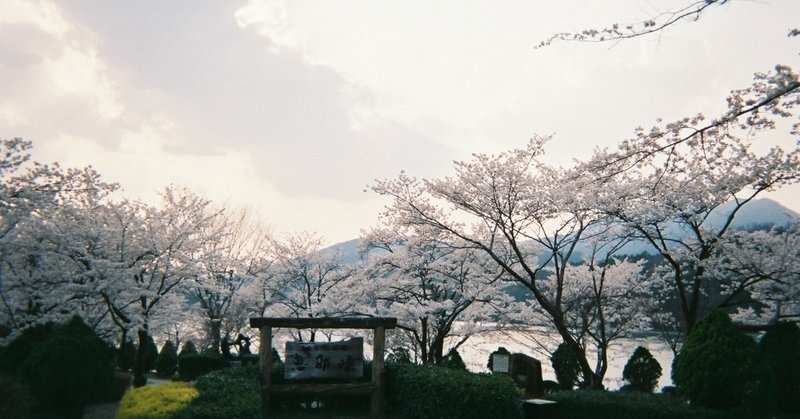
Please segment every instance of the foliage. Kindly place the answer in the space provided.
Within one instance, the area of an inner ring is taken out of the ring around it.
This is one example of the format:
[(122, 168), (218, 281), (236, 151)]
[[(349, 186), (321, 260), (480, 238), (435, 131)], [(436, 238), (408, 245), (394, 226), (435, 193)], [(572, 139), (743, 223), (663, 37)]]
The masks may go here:
[(444, 358), (440, 366), (447, 368), (466, 371), (467, 367), (461, 356), (455, 348), (452, 348), (447, 354)]
[(192, 381), (197, 379), (201, 376), (210, 372), (226, 368), (230, 365), (229, 361), (218, 356), (200, 355), (187, 355), (179, 358), (178, 365), (178, 379), (185, 381)]
[(401, 346), (397, 346), (392, 349), (386, 359), (386, 363), (412, 363), (411, 355), (410, 351), (406, 348)]
[(116, 356), (116, 367), (124, 371), (129, 371), (133, 369), (135, 361), (136, 353), (136, 345), (130, 340), (126, 339), (121, 348), (118, 349)]
[(580, 372), (580, 367), (574, 353), (566, 343), (561, 343), (551, 355), (551, 362), (559, 385), (564, 389), (571, 389), (578, 383), (578, 379)]
[(775, 327), (768, 330), (759, 342), (759, 350), (774, 375), (776, 383), (778, 400), (777, 407), (780, 413), (787, 414), (800, 415), (800, 405), (797, 401), (797, 396), (800, 392), (800, 327), (795, 323), (782, 323)]
[(174, 375), (177, 370), (178, 356), (175, 346), (169, 339), (163, 345), (156, 361), (156, 370), (159, 375), (166, 377), (170, 377)]
[(594, 390), (578, 390), (574, 391), (564, 391), (548, 394), (548, 399), (553, 400), (559, 403), (559, 411), (561, 419), (638, 419), (642, 418), (653, 419), (727, 419), (737, 417), (730, 412), (713, 411), (690, 406), (671, 397), (639, 392), (613, 392)]
[(754, 340), (735, 328), (728, 315), (721, 310), (714, 310), (699, 322), (688, 336), (682, 349), (673, 361), (672, 378), (680, 394), (687, 396), (693, 405), (714, 409), (723, 409), (727, 410), (739, 408), (755, 410), (761, 413), (767, 412), (771, 408), (774, 394), (774, 378), (759, 353)]
[(45, 325), (39, 325), (29, 328), (24, 331), (6, 346), (0, 347), (0, 374), (11, 375), (17, 375), (20, 367), (35, 348), (42, 344), (52, 332), (54, 328), (50, 323)]
[(0, 375), (0, 417), (7, 419), (25, 419), (29, 417), (33, 407), (33, 399), (29, 389), (21, 380), (16, 377)]
[(198, 391), (190, 384), (182, 383), (169, 383), (159, 385), (142, 387), (130, 390), (121, 400), (116, 419), (172, 419), (178, 413), (186, 408), (198, 395)]
[(181, 350), (178, 356), (182, 357), (190, 355), (198, 355), (198, 353), (195, 343), (190, 340), (186, 341), (185, 341), (181, 348)]
[(653, 392), (658, 381), (662, 374), (662, 369), (659, 363), (652, 355), (649, 350), (641, 346), (638, 346), (626, 364), (623, 371), (623, 377), (629, 384), (629, 389), (642, 392)]
[(199, 378), (195, 385), (199, 395), (189, 403), (187, 407), (174, 417), (181, 419), (251, 418), (259, 418), (261, 405), (258, 375), (258, 368), (251, 366), (243, 366), (214, 371)]
[(393, 411), (401, 412), (405, 417), (422, 419), (445, 418), (500, 418), (507, 419), (521, 417), (520, 393), (511, 379), (505, 375), (485, 375), (435, 366), (408, 364), (388, 364), (386, 372), (388, 403)]
[(41, 345), (37, 346), (23, 364), (20, 371), (30, 384), (33, 393), (39, 402), (68, 417), (78, 415), (86, 404), (107, 398), (114, 385), (114, 370), (112, 362), (107, 355), (106, 346), (80, 318), (75, 317), (66, 324), (58, 327), (54, 331)]
[(144, 343), (145, 352), (144, 365), (144, 371), (151, 371), (156, 368), (156, 364), (159, 354), (158, 348), (152, 336), (148, 334)]

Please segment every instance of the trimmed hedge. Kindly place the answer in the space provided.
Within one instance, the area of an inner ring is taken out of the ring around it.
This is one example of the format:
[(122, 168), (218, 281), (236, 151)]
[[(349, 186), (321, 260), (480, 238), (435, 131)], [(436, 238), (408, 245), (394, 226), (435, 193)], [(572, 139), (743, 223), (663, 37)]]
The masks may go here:
[(563, 391), (549, 394), (547, 398), (558, 402), (561, 419), (638, 419), (642, 418), (653, 419), (724, 419), (737, 417), (729, 412), (704, 410), (700, 408), (694, 408), (683, 402), (673, 397), (639, 392), (613, 392), (598, 390), (577, 390), (573, 391)]
[(189, 405), (198, 395), (198, 390), (186, 383), (169, 383), (158, 385), (141, 387), (128, 391), (121, 401), (116, 419), (172, 419), (180, 412), (186, 409)]
[(521, 392), (507, 375), (493, 375), (477, 374), (441, 367), (410, 364), (388, 364), (386, 372), (388, 402), (392, 410), (401, 413), (405, 417), (419, 419), (460, 418), (496, 418), (509, 419), (521, 417)]
[(183, 381), (192, 381), (196, 380), (203, 375), (211, 372), (229, 367), (230, 363), (226, 360), (217, 356), (197, 355), (187, 355), (179, 358), (178, 363), (178, 378)]
[(183, 410), (174, 416), (177, 419), (204, 419), (227, 418), (231, 419), (260, 418), (261, 402), (258, 375), (258, 369), (252, 366), (244, 366), (225, 369), (212, 372), (199, 378), (195, 384), (195, 386), (199, 393)]

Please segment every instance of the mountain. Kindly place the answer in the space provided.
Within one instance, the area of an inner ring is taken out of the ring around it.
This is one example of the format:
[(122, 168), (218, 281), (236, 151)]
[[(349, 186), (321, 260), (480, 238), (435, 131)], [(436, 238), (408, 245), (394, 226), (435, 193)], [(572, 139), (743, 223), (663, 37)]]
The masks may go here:
[[(800, 214), (782, 205), (776, 201), (766, 198), (762, 198), (746, 204), (736, 215), (732, 224), (733, 229), (749, 229), (776, 226), (786, 226), (794, 222), (800, 221)], [(354, 264), (361, 260), (358, 248), (362, 241), (360, 238), (335, 244), (320, 251), (324, 253), (338, 253), (346, 264)], [(707, 221), (707, 227), (718, 228), (722, 226), (726, 217), (734, 207), (735, 203), (729, 202), (719, 207), (712, 213)], [(629, 244), (621, 250), (621, 254), (634, 255), (644, 253), (653, 253), (649, 243), (638, 241)], [(578, 253), (584, 254), (588, 253), (588, 248), (579, 245)]]

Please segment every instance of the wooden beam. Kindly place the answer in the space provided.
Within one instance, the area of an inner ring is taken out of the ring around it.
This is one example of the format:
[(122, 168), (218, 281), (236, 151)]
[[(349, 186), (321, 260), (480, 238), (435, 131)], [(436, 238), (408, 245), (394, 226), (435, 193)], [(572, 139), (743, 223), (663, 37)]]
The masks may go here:
[(373, 391), (373, 385), (370, 383), (333, 383), (329, 384), (286, 384), (274, 385), (270, 387), (270, 393), (274, 395), (300, 394), (305, 395), (370, 395)]
[(378, 419), (383, 417), (384, 401), (385, 394), (384, 389), (384, 361), (385, 339), (385, 331), (383, 327), (378, 327), (374, 329), (373, 349), (372, 376), (373, 390), (371, 401), (371, 412), (372, 418)]
[(356, 318), (331, 318), (327, 317), (321, 318), (250, 318), (250, 326), (254, 328), (261, 328), (267, 326), (277, 328), (320, 329), (374, 329), (378, 328), (391, 329), (395, 328), (397, 324), (397, 318), (370, 317)]
[(270, 384), (271, 379), (270, 375), (272, 362), (272, 342), (271, 327), (265, 326), (260, 328), (259, 366), (261, 386), (262, 407), (261, 414), (261, 418), (269, 418), (270, 406)]

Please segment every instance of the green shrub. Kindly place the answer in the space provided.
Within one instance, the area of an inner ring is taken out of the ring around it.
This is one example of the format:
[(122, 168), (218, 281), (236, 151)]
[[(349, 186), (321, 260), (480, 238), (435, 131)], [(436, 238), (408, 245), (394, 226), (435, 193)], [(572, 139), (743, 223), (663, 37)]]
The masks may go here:
[(178, 379), (185, 381), (192, 381), (209, 372), (229, 367), (230, 362), (218, 356), (196, 355), (187, 355), (179, 358), (178, 365)]
[(146, 338), (144, 343), (145, 347), (145, 352), (144, 371), (153, 371), (156, 367), (156, 363), (159, 353), (157, 345), (156, 345), (152, 336), (148, 334)]
[(178, 357), (182, 357), (190, 355), (198, 355), (198, 353), (197, 349), (195, 345), (192, 341), (186, 341), (182, 346)]
[(412, 363), (410, 350), (404, 347), (398, 346), (392, 349), (389, 354), (386, 358), (386, 363)]
[(121, 400), (116, 418), (121, 419), (172, 419), (189, 405), (198, 395), (198, 390), (186, 383), (169, 383), (160, 385), (142, 387), (130, 390)]
[(155, 368), (159, 375), (165, 377), (170, 377), (174, 375), (177, 370), (178, 356), (175, 346), (171, 341), (167, 340), (162, 347), (162, 348), (158, 355)]
[(462, 358), (458, 352), (455, 348), (452, 348), (443, 359), (441, 366), (452, 369), (462, 370), (466, 371), (467, 369), (466, 365)]
[(20, 371), (30, 384), (33, 394), (42, 405), (66, 417), (80, 417), (84, 405), (109, 398), (114, 382), (114, 370), (112, 362), (107, 355), (106, 346), (80, 318), (75, 317), (66, 324), (60, 326), (40, 345), (35, 348), (22, 365)]
[(623, 371), (623, 377), (629, 384), (631, 390), (643, 392), (653, 392), (658, 381), (662, 374), (662, 368), (658, 362), (646, 348), (639, 346), (635, 350), (631, 357), (626, 364)]
[(12, 341), (6, 346), (0, 348), (0, 374), (7, 375), (17, 375), (19, 371), (19, 367), (23, 364), (25, 360), (37, 346), (41, 345), (54, 330), (54, 326), (50, 324), (40, 325), (27, 329), (20, 335)]
[(774, 376), (777, 389), (777, 407), (780, 413), (794, 415), (800, 415), (800, 404), (796, 399), (800, 392), (800, 327), (794, 323), (785, 323), (767, 331), (759, 343), (759, 349)]
[(579, 361), (574, 353), (566, 343), (561, 343), (551, 355), (551, 362), (558, 382), (563, 389), (572, 389), (578, 382), (578, 378), (581, 372)]
[(175, 416), (176, 419), (254, 418), (260, 418), (261, 402), (258, 375), (258, 369), (252, 366), (244, 366), (215, 371), (200, 377), (194, 385), (199, 393), (197, 397), (191, 401), (185, 409)]
[(771, 409), (774, 396), (774, 383), (771, 373), (762, 360), (754, 340), (735, 328), (727, 314), (721, 310), (714, 310), (695, 325), (685, 342), (680, 352), (673, 361), (672, 378), (680, 394), (688, 398), (693, 405), (714, 409), (743, 409), (764, 414)]
[(32, 411), (33, 405), (33, 399), (29, 389), (19, 378), (8, 376), (0, 376), (0, 418), (9, 419), (25, 419), (29, 417)]
[(131, 371), (134, 366), (136, 354), (136, 345), (130, 340), (126, 340), (118, 350), (116, 357), (116, 362), (117, 368), (123, 371)]
[(391, 411), (399, 412), (406, 418), (501, 418), (506, 419), (521, 417), (520, 391), (507, 375), (495, 375), (475, 374), (464, 371), (432, 366), (409, 364), (388, 364), (386, 372), (387, 397)]
[(550, 394), (546, 397), (559, 403), (559, 410), (561, 419), (638, 419), (642, 418), (653, 419), (725, 419), (736, 417), (729, 412), (712, 411), (693, 407), (668, 396), (637, 392), (613, 392), (597, 390), (577, 390), (575, 391), (562, 391)]

